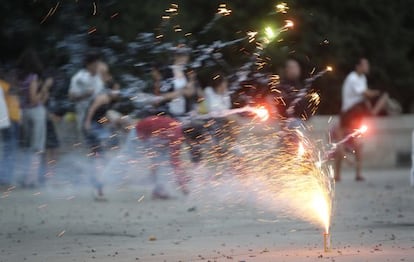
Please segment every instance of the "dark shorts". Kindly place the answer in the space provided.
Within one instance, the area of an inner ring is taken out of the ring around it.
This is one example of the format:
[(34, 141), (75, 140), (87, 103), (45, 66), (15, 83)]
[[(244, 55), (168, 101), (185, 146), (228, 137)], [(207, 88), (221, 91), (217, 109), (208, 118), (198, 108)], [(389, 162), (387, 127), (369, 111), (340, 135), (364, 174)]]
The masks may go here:
[(365, 102), (365, 101), (359, 103), (355, 105), (347, 111), (343, 113), (341, 113), (340, 118), (340, 122), (341, 126), (346, 132), (358, 129), (362, 126), (363, 120), (364, 117), (369, 116), (369, 111)]
[(57, 133), (53, 121), (49, 118), (48, 118), (46, 123), (47, 127), (46, 136), (46, 148), (49, 149), (55, 149), (59, 147), (60, 145)]

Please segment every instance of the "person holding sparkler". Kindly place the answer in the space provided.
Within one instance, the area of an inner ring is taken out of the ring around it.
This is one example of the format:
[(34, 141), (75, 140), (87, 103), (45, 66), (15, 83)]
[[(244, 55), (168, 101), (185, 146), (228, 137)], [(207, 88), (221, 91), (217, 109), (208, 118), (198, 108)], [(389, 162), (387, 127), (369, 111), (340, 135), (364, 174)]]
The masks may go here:
[[(354, 64), (354, 69), (345, 79), (342, 89), (342, 106), (340, 118), (340, 126), (335, 132), (337, 137), (341, 138), (360, 128), (362, 125), (363, 118), (370, 115), (374, 116), (379, 114), (382, 110), (386, 108), (389, 99), (387, 94), (383, 93), (378, 90), (373, 90), (368, 88), (366, 76), (370, 70), (370, 65), (368, 59), (364, 57), (359, 57)], [(362, 146), (361, 142), (354, 138), (350, 138), (348, 144), (353, 150), (355, 154), (356, 181), (363, 181), (365, 180), (361, 173), (362, 161), (362, 156), (361, 154)], [(340, 172), (344, 149), (340, 145), (335, 158), (335, 181), (341, 181), (341, 174)]]
[(151, 155), (156, 155), (161, 157), (152, 158), (151, 177), (155, 185), (152, 195), (154, 199), (168, 199), (170, 197), (159, 180), (159, 167), (162, 163), (161, 158), (165, 153), (166, 149), (170, 152), (170, 159), (169, 163), (173, 169), (178, 184), (184, 194), (188, 194), (188, 190), (184, 173), (181, 167), (179, 155), (182, 142), (184, 141), (183, 128), (178, 118), (185, 116), (188, 112), (192, 110), (192, 100), (196, 94), (195, 83), (196, 81), (194, 72), (187, 73), (186, 69), (190, 56), (190, 49), (185, 46), (179, 46), (174, 51), (174, 60), (172, 65), (165, 68), (161, 68), (157, 66), (153, 66), (151, 72), (154, 84), (154, 92), (159, 98), (154, 105), (154, 116), (147, 117), (139, 121), (136, 126), (137, 137), (145, 144), (150, 151)]
[[(218, 149), (218, 153), (222, 154), (226, 152), (228, 147), (234, 154), (239, 156), (242, 155), (241, 151), (236, 144), (236, 131), (235, 123), (237, 120), (237, 115), (230, 115), (226, 117), (218, 117), (211, 119), (212, 123), (208, 125), (214, 142)], [(228, 110), (232, 107), (231, 99), (229, 94), (228, 85), (228, 81), (222, 74), (218, 73), (212, 77), (211, 86), (205, 88), (204, 92), (205, 100), (205, 105), (208, 113), (214, 114), (215, 113), (219, 113)]]
[[(307, 95), (308, 91), (305, 85), (302, 80), (302, 67), (300, 61), (297, 59), (292, 57), (287, 59), (284, 65), (284, 71), (279, 84), (276, 88), (280, 93), (280, 96), (277, 98), (280, 105), (278, 109), (280, 116), (283, 120), (295, 119), (298, 120), (308, 120), (312, 114), (310, 106), (310, 102)], [(304, 90), (305, 95), (299, 97)]]
[(281, 145), (282, 150), (289, 154), (296, 155), (297, 152), (301, 150), (301, 140), (299, 131), (303, 131), (304, 126), (302, 122), (309, 119), (312, 115), (314, 111), (310, 99), (308, 87), (302, 80), (302, 68), (298, 59), (294, 58), (288, 58), (285, 63), (283, 73), (279, 84), (275, 86), (277, 107), (276, 106), (281, 121), (280, 123), (282, 128)]

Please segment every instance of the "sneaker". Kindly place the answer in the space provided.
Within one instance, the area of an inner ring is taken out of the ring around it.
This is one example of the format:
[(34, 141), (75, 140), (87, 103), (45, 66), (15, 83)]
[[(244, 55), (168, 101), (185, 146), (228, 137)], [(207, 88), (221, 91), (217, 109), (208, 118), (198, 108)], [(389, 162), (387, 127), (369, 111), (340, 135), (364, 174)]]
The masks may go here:
[(365, 180), (365, 178), (361, 176), (357, 176), (355, 179), (355, 181), (360, 182), (366, 181)]
[(155, 200), (166, 200), (171, 199), (171, 196), (166, 193), (163, 193), (154, 191), (152, 194), (152, 199)]

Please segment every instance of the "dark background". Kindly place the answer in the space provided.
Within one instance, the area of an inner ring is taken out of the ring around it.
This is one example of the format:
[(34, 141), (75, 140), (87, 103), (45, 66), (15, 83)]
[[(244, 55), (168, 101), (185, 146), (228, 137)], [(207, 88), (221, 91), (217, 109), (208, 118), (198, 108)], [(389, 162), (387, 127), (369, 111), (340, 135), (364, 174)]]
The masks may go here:
[[(276, 73), (284, 58), (293, 53), (302, 60), (308, 73), (314, 68), (321, 70), (327, 65), (334, 66), (334, 72), (317, 81), (314, 86), (320, 91), (322, 101), (318, 113), (323, 114), (330, 114), (339, 112), (341, 82), (352, 67), (355, 56), (364, 55), (370, 59), (372, 66), (372, 72), (369, 78), (370, 87), (387, 91), (400, 102), (405, 113), (413, 112), (414, 88), (414, 1), (406, 0), (393, 1), (377, 0), (348, 0), (344, 1), (316, 0), (286, 1), (290, 9), (287, 14), (274, 14), (274, 7), (278, 2), (267, 0), (227, 0), (226, 5), (233, 11), (231, 16), (220, 19), (206, 35), (192, 37), (197, 44), (210, 43), (216, 40), (232, 40), (244, 36), (246, 31), (262, 31), (265, 26), (270, 25), (275, 27), (283, 25), (285, 18), (295, 21), (295, 28), (277, 37), (284, 40), (271, 42), (264, 54), (270, 58), (269, 68)], [(13, 65), (21, 52), (27, 47), (33, 47), (38, 50), (47, 67), (61, 69), (69, 77), (80, 64), (82, 52), (92, 46), (103, 50), (109, 63), (116, 73), (127, 71), (140, 78), (144, 70), (136, 70), (135, 63), (155, 59), (146, 52), (131, 53), (128, 48), (131, 44), (137, 42), (136, 35), (142, 32), (157, 32), (161, 23), (161, 17), (172, 1), (156, 0), (60, 0), (8, 0), (1, 3), (0, 16), (0, 45), (1, 55), (0, 60), (2, 64)], [(174, 2), (179, 4), (179, 13), (174, 19), (173, 24), (179, 24), (183, 29), (183, 33), (171, 33), (165, 37), (174, 42), (182, 37), (187, 32), (199, 32), (213, 17), (221, 1), (211, 0), (182, 0)], [(223, 51), (226, 60), (235, 69), (248, 59), (239, 53), (240, 46), (234, 46)], [(55, 12), (47, 17), (48, 12), (57, 6)], [(94, 14), (94, 2), (96, 6), (96, 14)]]

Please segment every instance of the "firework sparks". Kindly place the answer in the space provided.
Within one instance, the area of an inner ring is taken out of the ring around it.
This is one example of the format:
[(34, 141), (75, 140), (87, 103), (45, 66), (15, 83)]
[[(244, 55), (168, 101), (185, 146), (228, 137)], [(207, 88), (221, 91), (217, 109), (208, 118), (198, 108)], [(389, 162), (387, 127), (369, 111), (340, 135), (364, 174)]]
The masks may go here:
[(263, 106), (253, 109), (253, 111), (256, 115), (261, 121), (265, 121), (268, 120), (269, 116), (269, 113), (267, 109)]
[(221, 15), (222, 16), (227, 16), (231, 14), (232, 10), (228, 9), (226, 5), (227, 4), (220, 4), (218, 8), (217, 14)]
[(288, 5), (286, 4), (288, 3), (282, 2), (276, 5), (276, 12), (279, 13), (286, 14), (289, 9)]
[(284, 28), (286, 29), (289, 28), (293, 28), (294, 26), (294, 22), (291, 20), (285, 20), (285, 24)]

